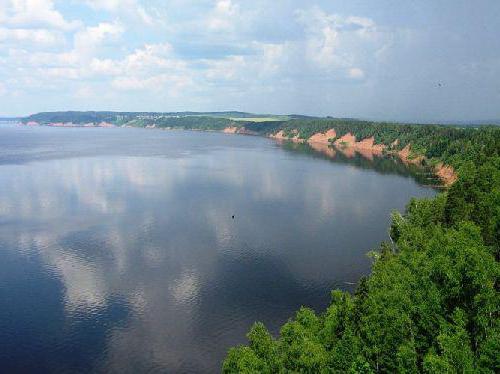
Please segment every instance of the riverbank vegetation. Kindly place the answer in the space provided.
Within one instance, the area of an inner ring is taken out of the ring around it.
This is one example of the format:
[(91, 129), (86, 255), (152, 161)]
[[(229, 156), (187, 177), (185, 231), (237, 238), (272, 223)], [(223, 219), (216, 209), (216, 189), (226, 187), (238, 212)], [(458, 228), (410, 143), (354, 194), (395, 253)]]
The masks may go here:
[(319, 314), (304, 306), (281, 329), (278, 337), (274, 339), (262, 323), (254, 324), (247, 336), (249, 345), (231, 348), (223, 365), (223, 372), (274, 372), (427, 373), (467, 373), (471, 372), (494, 373), (500, 371), (499, 276), (500, 242), (500, 130), (495, 128), (461, 129), (445, 127), (416, 128), (403, 126), (395, 131), (391, 125), (381, 124), (371, 131), (355, 126), (342, 129), (362, 138), (374, 135), (381, 141), (390, 142), (396, 138), (413, 145), (430, 159), (439, 159), (455, 166), (460, 178), (447, 190), (432, 199), (411, 199), (404, 214), (393, 213), (389, 241), (370, 253), (374, 261), (371, 276), (361, 279), (353, 295), (338, 290), (332, 291), (330, 307)]
[(283, 135), (305, 140), (318, 133), (324, 133), (333, 128), (337, 136), (332, 141), (339, 139), (347, 134), (353, 135), (358, 141), (373, 137), (375, 144), (381, 144), (395, 150), (400, 150), (411, 144), (412, 156), (424, 155), (426, 160), (440, 161), (458, 167), (462, 160), (462, 154), (474, 156), (478, 149), (473, 149), (475, 144), (483, 144), (491, 139), (491, 133), (497, 132), (498, 126), (469, 127), (465, 126), (402, 124), (366, 121), (346, 118), (316, 118), (298, 115), (274, 116), (231, 111), (225, 112), (167, 112), (163, 113), (147, 112), (69, 112), (45, 112), (31, 115), (22, 119), (23, 123), (46, 125), (57, 124), (87, 125), (105, 123), (120, 126), (147, 127), (222, 131), (227, 127), (237, 127), (241, 133), (268, 136), (283, 131)]

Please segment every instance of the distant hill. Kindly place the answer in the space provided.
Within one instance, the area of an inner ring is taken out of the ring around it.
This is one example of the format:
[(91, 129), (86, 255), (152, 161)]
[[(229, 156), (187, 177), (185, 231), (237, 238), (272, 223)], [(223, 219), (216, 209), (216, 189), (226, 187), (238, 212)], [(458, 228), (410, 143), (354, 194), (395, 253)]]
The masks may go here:
[[(133, 120), (140, 119), (178, 118), (185, 117), (210, 117), (232, 119), (261, 119), (263, 118), (275, 120), (286, 120), (292, 118), (292, 116), (270, 115), (272, 114), (258, 114), (235, 111), (209, 112), (194, 112), (190, 111), (180, 112), (124, 112), (102, 111), (63, 111), (59, 112), (44, 112), (38, 113), (22, 118), (23, 123), (32, 122), (37, 122), (41, 124), (54, 123), (71, 123), (78, 124), (107, 122), (117, 124), (122, 124)], [(295, 118), (300, 116), (293, 116)]]
[[(237, 111), (224, 111), (202, 112), (187, 111), (179, 112), (125, 112), (103, 111), (59, 111), (57, 112), (41, 112), (22, 118), (0, 118), (0, 121), (20, 121), (24, 123), (35, 122), (42, 125), (47, 124), (69, 124), (78, 125), (106, 123), (117, 125), (143, 126), (161, 123), (166, 126), (173, 121), (180, 126), (189, 123), (188, 127), (192, 127), (195, 120), (208, 124), (211, 117), (218, 125), (227, 124), (232, 121), (245, 122), (265, 123), (264, 126), (273, 122), (310, 120), (323, 120), (348, 123), (382, 123), (405, 124), (418, 124), (410, 122), (386, 121), (373, 121), (368, 119), (344, 118), (328, 116), (324, 117), (318, 117), (296, 114), (281, 115), (269, 114), (260, 114)], [(459, 127), (494, 125), (500, 125), (500, 119), (492, 120), (456, 121), (441, 121), (433, 124), (437, 125), (451, 125)], [(431, 122), (419, 125), (432, 125)]]
[(318, 117), (299, 115), (288, 115), (258, 114), (245, 112), (235, 111), (201, 112), (186, 111), (182, 112), (125, 112), (103, 111), (60, 111), (58, 112), (42, 112), (30, 115), (21, 119), (23, 123), (35, 122), (42, 125), (47, 124), (59, 124), (57, 123), (80, 125), (90, 124), (109, 123), (116, 125), (145, 125), (159, 121), (164, 121), (177, 119), (200, 118), (205, 118), (205, 122), (208, 118), (221, 119), (232, 121), (263, 122), (282, 121), (293, 119), (313, 119)]
[(488, 120), (481, 120), (461, 121), (448, 121), (442, 123), (444, 124), (452, 124), (462, 126), (473, 126), (494, 125), (500, 125), (500, 119), (492, 119)]
[(0, 117), (0, 122), (14, 122), (21, 121), (22, 119), (22, 117)]

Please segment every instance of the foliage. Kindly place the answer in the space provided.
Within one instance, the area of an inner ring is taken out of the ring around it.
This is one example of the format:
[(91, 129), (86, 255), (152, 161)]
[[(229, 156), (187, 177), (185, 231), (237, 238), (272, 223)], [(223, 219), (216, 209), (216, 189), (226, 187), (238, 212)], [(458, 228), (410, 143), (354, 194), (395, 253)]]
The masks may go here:
[[(427, 155), (452, 163), (459, 170), (459, 179), (451, 188), (432, 199), (411, 199), (404, 214), (394, 212), (390, 232), (392, 243), (383, 243), (375, 257), (371, 276), (361, 280), (354, 295), (334, 290), (330, 306), (320, 315), (304, 307), (283, 326), (277, 338), (272, 338), (261, 324), (256, 324), (249, 335), (250, 345), (232, 349), (224, 362), (223, 372), (258, 372), (414, 373), (467, 373), (472, 372), (495, 373), (500, 371), (500, 334), (499, 311), (500, 299), (498, 290), (500, 233), (500, 154), (499, 131), (492, 128), (485, 128), (480, 130), (431, 130), (444, 133), (445, 138), (426, 142), (417, 140), (409, 136), (405, 139), (419, 145)], [(379, 131), (378, 136), (390, 141), (392, 137)], [(426, 134), (427, 128), (416, 132)]]

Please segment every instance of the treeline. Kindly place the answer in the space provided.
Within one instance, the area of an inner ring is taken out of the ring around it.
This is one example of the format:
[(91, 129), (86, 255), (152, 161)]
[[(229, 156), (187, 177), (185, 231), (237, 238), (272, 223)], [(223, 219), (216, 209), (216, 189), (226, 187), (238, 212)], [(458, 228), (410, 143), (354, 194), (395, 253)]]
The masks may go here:
[(485, 153), (484, 147), (494, 148), (492, 143), (498, 142), (500, 128), (496, 126), (466, 127), (459, 127), (447, 125), (429, 125), (385, 123), (343, 119), (316, 119), (312, 120), (294, 120), (266, 123), (244, 123), (245, 128), (259, 134), (268, 135), (281, 130), (290, 137), (298, 132), (299, 138), (306, 139), (319, 132), (323, 133), (330, 129), (335, 129), (338, 138), (350, 132), (359, 141), (373, 136), (376, 144), (383, 144), (388, 146), (397, 142), (394, 149), (401, 149), (410, 144), (412, 152), (417, 155), (423, 155), (429, 161), (440, 161), (458, 167), (466, 160), (475, 160)]
[(232, 125), (234, 121), (227, 118), (204, 116), (185, 116), (183, 117), (173, 117), (159, 118), (154, 120), (140, 119), (133, 122), (132, 125), (141, 126), (153, 125), (159, 128), (167, 128), (190, 129), (209, 131), (220, 131), (227, 127)]
[(58, 123), (71, 123), (78, 124), (95, 123), (106, 122), (116, 124), (122, 118), (128, 119), (134, 118), (138, 115), (137, 113), (121, 112), (103, 112), (89, 111), (85, 112), (75, 111), (67, 111), (63, 112), (43, 112), (31, 115), (22, 119), (22, 123), (37, 122), (41, 124)]
[[(448, 190), (431, 199), (411, 199), (404, 214), (394, 213), (390, 230), (390, 241), (371, 253), (374, 262), (371, 275), (361, 279), (353, 295), (337, 290), (332, 292), (330, 307), (318, 314), (308, 308), (303, 308), (281, 328), (279, 336), (274, 338), (262, 323), (256, 323), (247, 334), (249, 345), (231, 348), (223, 364), (223, 373), (275, 373), (279, 372), (338, 373), (500, 373), (499, 275), (500, 243), (500, 128), (460, 129), (436, 126), (426, 127), (404, 126), (398, 130), (388, 124), (380, 124), (368, 131), (357, 125), (346, 128), (338, 124), (334, 128), (341, 133), (348, 130), (361, 138), (373, 135), (380, 141), (389, 142), (396, 138), (414, 145), (426, 155), (444, 160), (456, 166), (460, 177)], [(330, 125), (319, 121), (312, 132), (326, 130)], [(296, 123), (293, 128), (303, 128)]]
[[(476, 159), (482, 151), (481, 147), (498, 138), (498, 126), (462, 127), (447, 125), (433, 125), (401, 124), (364, 121), (346, 118), (316, 118), (297, 115), (277, 116), (275, 121), (258, 122), (249, 120), (263, 115), (235, 111), (229, 112), (91, 112), (66, 111), (66, 112), (44, 112), (28, 116), (21, 120), (25, 123), (32, 121), (42, 124), (57, 123), (57, 122), (79, 124), (107, 122), (120, 126), (124, 125), (141, 127), (152, 126), (163, 128), (172, 128), (220, 131), (229, 126), (234, 126), (245, 129), (247, 133), (268, 136), (282, 130), (288, 136), (298, 135), (302, 139), (306, 139), (319, 132), (323, 133), (330, 129), (335, 129), (338, 138), (348, 133), (354, 134), (358, 141), (373, 136), (376, 144), (392, 145), (396, 141), (395, 149), (401, 149), (410, 144), (414, 155), (424, 155), (427, 161), (442, 161), (458, 168), (465, 158)], [(283, 116), (291, 119), (282, 120)]]
[[(81, 124), (106, 122), (118, 125), (126, 124), (135, 121), (136, 125), (140, 126), (144, 124), (155, 124), (157, 120), (164, 124), (166, 120), (171, 120), (174, 124), (176, 119), (181, 118), (189, 117), (195, 120), (188, 125), (196, 129), (199, 124), (195, 122), (198, 118), (201, 124), (206, 123), (206, 118), (223, 119), (229, 120), (231, 118), (243, 118), (268, 117), (271, 115), (260, 115), (249, 113), (236, 111), (214, 112), (192, 112), (188, 111), (182, 112), (124, 112), (102, 111), (62, 111), (60, 112), (43, 112), (35, 114), (22, 118), (22, 122), (26, 123), (32, 121), (42, 124), (57, 123), (66, 123)], [(217, 121), (214, 121), (212, 125), (217, 126)], [(301, 116), (292, 116), (296, 118)]]

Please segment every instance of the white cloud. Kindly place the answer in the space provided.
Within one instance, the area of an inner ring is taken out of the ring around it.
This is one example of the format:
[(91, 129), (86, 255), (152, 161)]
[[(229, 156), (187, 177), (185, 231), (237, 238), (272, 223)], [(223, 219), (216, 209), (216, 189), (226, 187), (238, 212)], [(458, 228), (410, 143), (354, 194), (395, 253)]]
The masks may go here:
[(230, 56), (224, 59), (216, 60), (209, 60), (205, 61), (207, 68), (205, 71), (205, 75), (207, 79), (214, 80), (233, 80), (239, 78), (241, 75), (241, 73), (248, 72), (247, 67), (248, 67), (246, 59), (242, 56)]
[(366, 17), (349, 16), (345, 17), (337, 14), (328, 14), (318, 7), (314, 7), (306, 10), (300, 10), (296, 12), (298, 21), (305, 27), (305, 43), (306, 57), (318, 67), (329, 73), (342, 77), (357, 79), (365, 78), (365, 72), (359, 65), (368, 63), (370, 58), (374, 58), (376, 51), (383, 47), (386, 36), (378, 30), (374, 21)]
[(74, 96), (79, 99), (87, 99), (93, 97), (91, 96), (95, 96), (95, 93), (93, 89), (88, 85), (84, 85), (82, 86), (76, 90)]
[(133, 18), (141, 20), (144, 24), (153, 25), (155, 22), (155, 20), (137, 0), (86, 0), (85, 3), (95, 10), (104, 10), (116, 14), (122, 14), (127, 15)]
[(52, 46), (61, 44), (64, 40), (64, 38), (60, 33), (45, 29), (18, 29), (0, 28), (0, 43), (6, 43), (10, 44), (19, 45), (19, 43), (30, 43), (36, 46)]
[[(6, 74), (1, 71), (8, 72), (7, 88), (16, 88), (32, 90), (36, 88), (40, 89), (51, 90), (58, 86), (65, 91), (69, 89), (65, 82), (90, 79), (95, 73), (96, 67), (95, 56), (101, 52), (101, 47), (118, 40), (124, 31), (123, 26), (118, 22), (102, 22), (95, 26), (89, 26), (80, 29), (73, 33), (73, 41), (71, 49), (65, 49), (66, 43), (61, 43), (59, 37), (64, 41), (63, 36), (54, 30), (26, 29), (8, 29), (0, 28), (0, 45), (5, 44), (7, 47), (0, 70), (0, 77)], [(78, 93), (73, 92), (74, 97), (84, 97)], [(50, 48), (50, 50), (43, 50), (43, 45)]]
[(358, 68), (350, 68), (348, 72), (350, 77), (356, 79), (361, 79), (365, 77), (364, 71)]
[(166, 91), (170, 94), (176, 94), (184, 88), (192, 84), (192, 72), (184, 61), (176, 57), (170, 44), (166, 43), (148, 44), (142, 48), (138, 49), (121, 59), (103, 59), (93, 58), (89, 66), (92, 74), (97, 74), (105, 76), (112, 77), (112, 86), (117, 89), (122, 91), (139, 90)]
[(77, 21), (67, 21), (60, 12), (54, 9), (54, 1), (50, 0), (0, 0), (0, 24), (7, 26), (22, 28), (31, 28), (35, 27), (42, 28), (53, 28), (68, 31), (76, 29), (81, 26), (81, 22)]
[(239, 13), (239, 6), (234, 4), (233, 4), (231, 0), (217, 0), (212, 11), (209, 15), (207, 21), (207, 25), (210, 30), (219, 31), (226, 31), (232, 29)]
[(289, 43), (277, 44), (266, 43), (260, 44), (257, 43), (257, 48), (259, 48), (262, 56), (261, 61), (259, 61), (259, 65), (260, 71), (264, 74), (270, 74), (278, 72), (287, 62), (287, 52), (291, 52), (293, 48)]
[(141, 91), (145, 90), (153, 92), (164, 92), (171, 96), (176, 96), (182, 93), (181, 91), (192, 84), (191, 79), (187, 76), (183, 75), (165, 74), (160, 74), (143, 78), (135, 76), (123, 76), (113, 79), (112, 84), (113, 87), (119, 90), (126, 91)]
[(0, 30), (0, 41), (8, 39), (38, 40), (48, 46), (60, 46), (59, 51), (38, 52), (30, 48), (10, 48), (6, 63), (18, 68), (15, 74), (17, 82), (34, 87), (65, 87), (72, 92), (72, 96), (82, 100), (93, 97), (92, 93), (102, 91), (102, 85), (108, 85), (111, 92), (118, 95), (133, 91), (151, 92), (160, 95), (193, 97), (197, 95), (211, 96), (215, 92), (232, 95), (268, 93), (291, 82), (297, 77), (317, 77), (319, 73), (326, 79), (332, 77), (353, 80), (363, 80), (367, 74), (363, 59), (367, 44), (377, 45), (375, 23), (367, 18), (329, 14), (318, 8), (295, 11), (297, 24), (303, 29), (303, 37), (279, 42), (265, 42), (249, 37), (252, 30), (237, 26), (253, 24), (245, 21), (257, 14), (230, 0), (215, 0), (210, 11), (202, 17), (206, 32), (200, 34), (200, 45), (210, 45), (215, 40), (221, 40), (245, 52), (219, 56), (215, 58), (185, 58), (169, 42), (147, 43), (128, 51), (130, 44), (127, 38), (131, 30), (126, 30), (124, 25), (129, 23), (120, 17), (128, 6), (138, 13), (145, 9), (135, 0), (88, 0), (84, 2), (94, 10), (104, 10), (113, 14), (114, 21), (103, 21), (96, 25), (86, 25), (67, 33), (63, 39), (74, 40), (68, 49), (55, 30), (43, 29), (22, 30), (12, 29)]
[(93, 73), (113, 77), (111, 83), (112, 87), (120, 91), (135, 91), (142, 90), (158, 92), (163, 92), (169, 95), (174, 96), (178, 95), (187, 88), (193, 86), (194, 79), (193, 78), (194, 72), (187, 65), (185, 61), (176, 57), (170, 44), (166, 43), (148, 44), (119, 60), (105, 59), (102, 60), (95, 58), (91, 61), (90, 68)]
[[(135, 77), (127, 77), (123, 76), (125, 77), (121, 77), (115, 78), (112, 82), (112, 86), (117, 89), (122, 90), (142, 90), (147, 88), (152, 89), (159, 87), (158, 83), (160, 83), (158, 77), (149, 77), (151, 78), (143, 79)], [(156, 78), (156, 85), (155, 82), (155, 78)]]
[(110, 23), (104, 22), (97, 25), (98, 26), (87, 27), (74, 35), (74, 51), (79, 54), (81, 58), (91, 56), (96, 53), (96, 48), (106, 41), (111, 40), (116, 40), (124, 32), (124, 28), (119, 22)]
[(90, 70), (95, 74), (112, 76), (120, 74), (123, 70), (119, 63), (114, 60), (110, 59), (100, 59), (94, 57), (91, 61), (89, 65)]
[(155, 69), (182, 69), (186, 66), (184, 62), (176, 58), (174, 55), (172, 46), (168, 43), (162, 43), (160, 44), (147, 44), (141, 49), (137, 49), (131, 54), (127, 56), (124, 62), (125, 68), (126, 70), (139, 72), (144, 70)]
[(38, 73), (46, 78), (50, 78), (50, 79), (54, 78), (66, 80), (79, 80), (82, 76), (80, 68), (66, 67), (49, 67), (47, 68), (39, 68)]

